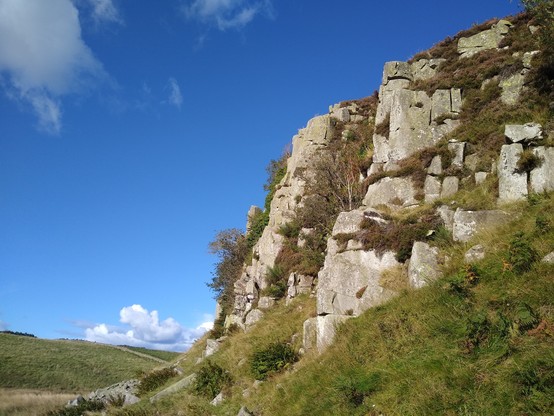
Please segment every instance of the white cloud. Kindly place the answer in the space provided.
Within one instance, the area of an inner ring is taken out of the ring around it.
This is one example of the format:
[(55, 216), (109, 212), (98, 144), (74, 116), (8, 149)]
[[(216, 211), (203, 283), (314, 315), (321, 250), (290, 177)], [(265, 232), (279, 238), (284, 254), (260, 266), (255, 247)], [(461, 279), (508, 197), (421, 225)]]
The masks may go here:
[(120, 16), (119, 12), (117, 8), (114, 4), (112, 0), (88, 0), (92, 8), (92, 17), (96, 23), (101, 23), (106, 22), (123, 24), (123, 21)]
[(0, 331), (4, 331), (8, 329), (8, 324), (1, 320), (0, 321)]
[(61, 110), (59, 97), (67, 94), (81, 92), (90, 85), (92, 80), (97, 80), (105, 76), (103, 69), (81, 37), (81, 29), (78, 12), (71, 0), (0, 0), (0, 75), (4, 80), (3, 84), (6, 94), (11, 98), (30, 105), (39, 119), (39, 126), (53, 133), (59, 132), (61, 125)]
[(212, 318), (208, 315), (204, 316), (206, 321), (192, 330), (184, 327), (171, 317), (160, 322), (157, 310), (150, 312), (139, 304), (121, 308), (119, 321), (127, 326), (123, 328), (111, 327), (103, 323), (85, 329), (85, 338), (89, 341), (120, 345), (127, 345), (174, 351), (186, 351), (196, 339), (200, 337), (213, 326)]
[(262, 14), (273, 18), (273, 9), (271, 0), (194, 0), (183, 7), (183, 10), (186, 16), (191, 19), (196, 19), (204, 23), (215, 25), (219, 30), (236, 29), (242, 28), (252, 21), (257, 15)]
[(183, 99), (180, 88), (175, 78), (170, 77), (168, 81), (168, 85), (170, 92), (168, 100), (169, 104), (173, 105), (179, 109), (180, 109), (183, 101)]

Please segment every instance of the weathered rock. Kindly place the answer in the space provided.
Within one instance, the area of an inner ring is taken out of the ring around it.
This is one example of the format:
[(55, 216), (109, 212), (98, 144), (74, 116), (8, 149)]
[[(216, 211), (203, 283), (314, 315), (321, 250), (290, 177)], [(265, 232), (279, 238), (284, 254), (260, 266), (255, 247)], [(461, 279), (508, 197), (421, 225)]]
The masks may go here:
[(525, 52), (523, 56), (522, 61), (523, 64), (526, 69), (531, 69), (532, 67), (532, 61), (534, 57), (535, 56), (541, 52), (539, 51), (531, 51), (529, 52)]
[(74, 399), (67, 402), (66, 407), (74, 407), (78, 406), (84, 402), (85, 400), (83, 396), (81, 395), (79, 395)]
[(489, 29), (469, 37), (463, 37), (458, 40), (458, 53), (463, 57), (468, 57), (485, 50), (498, 48), (502, 40), (507, 33), (512, 25), (511, 23), (505, 20), (501, 20), (496, 24), (495, 24)]
[(541, 146), (533, 149), (533, 153), (539, 160), (539, 166), (534, 168), (530, 173), (530, 185), (531, 191), (538, 193), (554, 191), (554, 147), (547, 147)]
[(434, 92), (431, 99), (432, 100), (431, 115), (431, 120), (435, 121), (439, 117), (451, 113), (451, 101), (450, 90), (443, 90), (439, 89)]
[(317, 317), (313, 317), (315, 318), (310, 318), (303, 322), (303, 347), (305, 351), (311, 350), (317, 347)]
[(475, 183), (479, 185), (480, 184), (484, 182), (488, 176), (488, 173), (486, 172), (476, 172), (474, 178), (475, 176)]
[(467, 263), (473, 263), (481, 260), (484, 259), (485, 255), (485, 249), (483, 245), (480, 244), (472, 246), (465, 254), (464, 257), (464, 261)]
[(379, 207), (379, 205), (384, 205), (392, 208), (396, 208), (412, 206), (418, 204), (418, 201), (415, 199), (417, 192), (411, 179), (406, 177), (396, 177), (394, 178), (386, 177), (369, 186), (363, 201), (363, 204), (368, 207)]
[(350, 114), (348, 108), (344, 107), (340, 107), (336, 108), (333, 108), (332, 112), (331, 113), (331, 117), (332, 117), (342, 122), (346, 123), (350, 121)]
[(323, 352), (326, 348), (332, 344), (335, 338), (336, 334), (336, 330), (339, 325), (343, 323), (351, 317), (343, 315), (325, 315), (323, 316), (319, 316), (315, 318), (316, 322), (316, 336), (317, 340), (316, 343), (317, 349), (319, 353)]
[(434, 59), (421, 59), (411, 64), (411, 69), (413, 80), (425, 80), (435, 77), (437, 69), (441, 63), (447, 60), (439, 57)]
[(479, 163), (479, 155), (475, 154), (470, 154), (472, 155), (467, 155), (464, 160), (464, 164), (468, 169), (472, 171), (476, 171)]
[(220, 343), (215, 339), (207, 339), (206, 343), (206, 347), (203, 353), (203, 357), (206, 358), (214, 354), (218, 351), (220, 347)]
[(408, 268), (408, 277), (411, 288), (421, 288), (431, 281), (434, 281), (442, 275), (439, 265), (438, 256), (438, 248), (432, 247), (426, 243), (422, 242), (414, 242)]
[(446, 229), (452, 232), (453, 231), (454, 217), (455, 212), (447, 206), (446, 205), (442, 205), (436, 210), (443, 222)]
[(441, 183), (439, 179), (431, 175), (427, 175), (424, 185), (425, 203), (431, 203), (436, 200), (440, 198), (441, 190)]
[(219, 392), (217, 396), (210, 402), (212, 404), (210, 405), (217, 406), (224, 402), (224, 397), (223, 392)]
[(338, 216), (336, 221), (333, 227), (332, 234), (334, 236), (341, 234), (347, 234), (354, 233), (360, 231), (360, 225), (363, 220), (364, 216), (363, 210), (353, 210), (346, 212), (341, 212)]
[(523, 146), (519, 143), (508, 145), (503, 145), (498, 162), (499, 196), (499, 203), (503, 203), (512, 202), (525, 199), (528, 193), (527, 186), (527, 172), (518, 173), (517, 168), (517, 164), (523, 151)]
[(253, 414), (246, 408), (248, 407), (242, 406), (239, 411), (237, 415), (238, 416), (253, 416)]
[(338, 252), (336, 240), (330, 239), (328, 243), (328, 250), (323, 268), (318, 275), (317, 306), (317, 314), (359, 315), (370, 307), (375, 306), (391, 298), (396, 293), (380, 286), (379, 281), (382, 271), (399, 265), (395, 258), (394, 252), (388, 251), (380, 255), (373, 251), (351, 250), (342, 252)]
[(542, 139), (542, 126), (537, 123), (527, 123), (523, 125), (505, 125), (505, 136), (513, 143), (534, 143)]
[(444, 178), (442, 185), (441, 195), (441, 198), (446, 198), (451, 196), (457, 193), (459, 189), (459, 178), (454, 176), (449, 176)]
[(258, 303), (258, 308), (263, 310), (264, 309), (268, 309), (272, 308), (275, 304), (276, 302), (275, 298), (264, 296), (262, 297), (260, 297)]
[(448, 150), (452, 153), (453, 157), (452, 159), (451, 166), (462, 169), (464, 162), (464, 158), (465, 142), (452, 142), (448, 144)]
[(245, 324), (247, 328), (253, 325), (259, 321), (264, 315), (264, 313), (259, 309), (252, 309), (246, 316), (245, 320)]
[(436, 155), (432, 159), (427, 171), (429, 175), (441, 175), (442, 173), (442, 160), (440, 155)]
[(386, 85), (392, 80), (399, 79), (411, 81), (413, 79), (413, 75), (411, 66), (407, 62), (395, 61), (385, 62), (382, 81), (382, 85)]
[(509, 216), (505, 211), (498, 210), (467, 211), (458, 208), (454, 213), (453, 232), (453, 238), (455, 241), (466, 242), (470, 240), (476, 233), (486, 229), (498, 226), (503, 224), (509, 220)]
[(554, 264), (554, 251), (552, 252), (551, 252), (542, 258), (541, 262), (549, 264)]
[(140, 380), (132, 379), (112, 385), (103, 389), (99, 389), (89, 394), (88, 399), (91, 400), (97, 400), (101, 401), (105, 404), (109, 404), (112, 400), (119, 400), (120, 398), (124, 398), (123, 406), (130, 405), (136, 403), (140, 400), (137, 396), (138, 394), (138, 389), (140, 382)]
[(525, 75), (528, 70), (524, 70), (519, 73), (513, 74), (507, 78), (503, 79), (499, 82), (499, 86), (502, 90), (500, 98), (503, 103), (507, 105), (513, 105), (517, 104), (525, 83)]
[(461, 113), (462, 109), (462, 96), (461, 89), (457, 88), (452, 88), (451, 91), (451, 112), (455, 114)]
[(193, 384), (196, 379), (196, 375), (194, 373), (182, 379), (163, 390), (159, 392), (155, 395), (150, 398), (150, 402), (153, 403), (161, 399), (162, 398), (175, 393), (179, 391), (187, 388)]

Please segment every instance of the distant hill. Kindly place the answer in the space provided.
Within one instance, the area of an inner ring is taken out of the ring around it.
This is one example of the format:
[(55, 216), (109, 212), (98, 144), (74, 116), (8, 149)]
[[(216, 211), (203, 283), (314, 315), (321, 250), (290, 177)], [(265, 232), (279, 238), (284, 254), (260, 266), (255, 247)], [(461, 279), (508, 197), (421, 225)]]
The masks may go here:
[(138, 372), (150, 370), (176, 357), (177, 353), (154, 351), (143, 348), (119, 347), (74, 340), (48, 340), (10, 334), (0, 333), (0, 387), (5, 388), (30, 389), (41, 389), (60, 392), (88, 392), (127, 379), (135, 377)]

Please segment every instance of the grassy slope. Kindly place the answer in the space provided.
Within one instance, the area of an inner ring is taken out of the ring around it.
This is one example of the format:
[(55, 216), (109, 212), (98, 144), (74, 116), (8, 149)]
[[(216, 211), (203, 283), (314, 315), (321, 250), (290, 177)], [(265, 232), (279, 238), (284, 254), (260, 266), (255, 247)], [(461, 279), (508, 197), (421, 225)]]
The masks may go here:
[(4, 334), (0, 334), (0, 387), (13, 388), (46, 389), (44, 390), (75, 392), (79, 391), (86, 392), (134, 377), (139, 370), (146, 371), (160, 365), (159, 362), (120, 350), (110, 346), (80, 341), (54, 340), (48, 340)]

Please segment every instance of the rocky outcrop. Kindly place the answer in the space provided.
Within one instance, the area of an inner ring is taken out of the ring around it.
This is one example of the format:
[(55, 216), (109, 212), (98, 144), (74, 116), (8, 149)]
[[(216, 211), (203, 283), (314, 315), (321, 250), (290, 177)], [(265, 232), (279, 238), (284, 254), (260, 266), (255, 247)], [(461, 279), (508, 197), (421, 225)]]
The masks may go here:
[(369, 186), (367, 193), (363, 200), (363, 204), (367, 207), (377, 207), (384, 205), (398, 209), (420, 204), (416, 198), (417, 190), (412, 181), (409, 177), (398, 177), (394, 178), (386, 177)]
[[(373, 139), (375, 149), (373, 158), (373, 162), (382, 166), (384, 170), (394, 170), (397, 162), (413, 154), (419, 150), (435, 145), (443, 136), (453, 130), (460, 123), (453, 118), (461, 111), (462, 98), (460, 89), (437, 90), (430, 98), (425, 91), (416, 91), (409, 89), (412, 81), (416, 79), (425, 79), (433, 76), (439, 62), (431, 60), (421, 60), (411, 65), (405, 62), (395, 61), (385, 63), (382, 82), (379, 92), (379, 101), (375, 122), (376, 126), (386, 126), (377, 129)], [(430, 61), (433, 61), (432, 70)]]
[(352, 317), (345, 315), (335, 315), (324, 315), (311, 318), (304, 322), (304, 335), (303, 339), (304, 345), (306, 352), (315, 348), (320, 353), (322, 352), (333, 343), (336, 333), (337, 327)]
[[(252, 264), (246, 267), (234, 286), (235, 300), (233, 313), (234, 317), (228, 321), (245, 327), (245, 320), (260, 298), (260, 293), (268, 286), (266, 276), (268, 268), (272, 267), (285, 239), (278, 233), (279, 227), (290, 221), (294, 217), (294, 213), (297, 206), (302, 203), (302, 199), (305, 195), (306, 182), (313, 174), (313, 165), (317, 152), (324, 150), (332, 136), (333, 130), (330, 114), (316, 117), (310, 120), (306, 128), (300, 130), (293, 140), (293, 151), (287, 161), (287, 171), (285, 176), (277, 187), (275, 194), (271, 202), (271, 206), (268, 225), (264, 230), (259, 240), (253, 248)], [(251, 315), (247, 325), (251, 325), (259, 318), (261, 310)]]
[(136, 403), (140, 400), (138, 397), (138, 388), (140, 384), (140, 380), (132, 379), (112, 385), (103, 389), (99, 389), (89, 394), (88, 400), (96, 400), (101, 401), (106, 405), (123, 399), (123, 406), (130, 405)]
[(462, 58), (471, 56), (484, 50), (495, 49), (499, 47), (500, 43), (509, 31), (509, 30), (512, 25), (509, 21), (501, 20), (497, 23), (492, 25), (490, 29), (481, 32), (469, 37), (463, 37), (458, 40), (458, 52)]
[(533, 149), (533, 152), (540, 164), (530, 172), (530, 186), (533, 192), (540, 193), (554, 191), (554, 147), (548, 147), (540, 146)]

